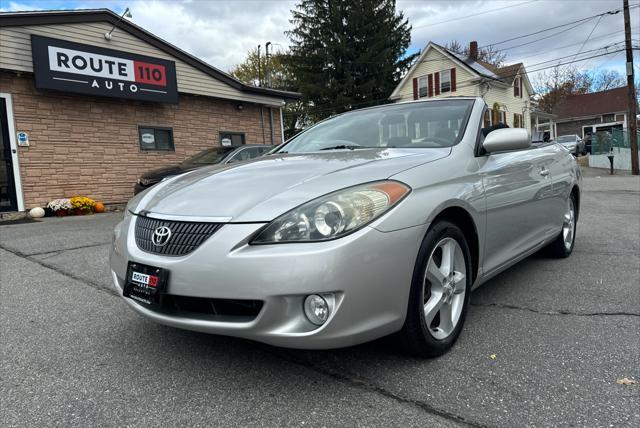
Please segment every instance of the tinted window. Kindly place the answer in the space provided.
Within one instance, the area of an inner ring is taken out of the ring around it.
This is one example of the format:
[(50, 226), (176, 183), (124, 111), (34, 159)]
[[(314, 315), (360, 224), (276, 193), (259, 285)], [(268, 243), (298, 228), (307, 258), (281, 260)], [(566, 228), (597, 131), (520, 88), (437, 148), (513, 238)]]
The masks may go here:
[(141, 150), (149, 150), (170, 151), (174, 150), (173, 134), (171, 128), (163, 128), (139, 127), (139, 142)]
[(220, 141), (222, 146), (232, 146), (237, 147), (245, 144), (245, 133), (229, 132), (220, 132)]
[(191, 165), (203, 165), (214, 164), (220, 162), (229, 152), (233, 150), (232, 148), (216, 148), (210, 149), (200, 152), (185, 160), (182, 164)]

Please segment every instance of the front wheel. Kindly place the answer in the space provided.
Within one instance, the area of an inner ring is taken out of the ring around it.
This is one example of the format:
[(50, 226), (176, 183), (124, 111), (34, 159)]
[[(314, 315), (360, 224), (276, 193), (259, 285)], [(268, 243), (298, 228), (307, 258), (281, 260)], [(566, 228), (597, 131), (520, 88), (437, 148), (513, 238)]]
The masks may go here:
[(408, 351), (422, 357), (435, 357), (443, 354), (451, 348), (457, 339), (464, 323), (468, 306), (472, 277), (470, 253), (464, 234), (458, 226), (446, 221), (440, 221), (433, 225), (424, 238), (416, 261), (405, 323), (400, 333), (400, 337)]
[(565, 258), (570, 256), (573, 250), (575, 243), (575, 236), (577, 221), (576, 200), (575, 195), (572, 194), (568, 201), (566, 210), (563, 219), (563, 225), (561, 231), (557, 237), (547, 248), (549, 255), (556, 258)]

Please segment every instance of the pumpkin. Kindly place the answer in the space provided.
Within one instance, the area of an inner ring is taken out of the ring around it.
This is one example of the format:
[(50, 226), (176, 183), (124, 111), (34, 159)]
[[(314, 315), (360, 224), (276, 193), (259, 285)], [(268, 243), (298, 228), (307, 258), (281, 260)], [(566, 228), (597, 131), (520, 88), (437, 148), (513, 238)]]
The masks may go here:
[(101, 202), (97, 202), (94, 207), (94, 212), (98, 213), (102, 213), (105, 212), (105, 207), (103, 203)]
[(33, 218), (39, 218), (44, 217), (45, 214), (45, 210), (43, 208), (39, 207), (35, 207), (29, 211), (29, 215)]

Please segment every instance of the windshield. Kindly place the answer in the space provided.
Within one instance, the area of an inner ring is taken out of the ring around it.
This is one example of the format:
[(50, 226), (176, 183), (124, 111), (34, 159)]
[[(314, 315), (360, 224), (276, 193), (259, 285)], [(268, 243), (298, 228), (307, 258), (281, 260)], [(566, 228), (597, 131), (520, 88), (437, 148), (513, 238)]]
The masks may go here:
[(576, 140), (575, 136), (571, 135), (567, 135), (569, 136), (559, 136), (557, 141), (560, 143), (562, 143), (575, 142)]
[(279, 149), (279, 153), (301, 153), (325, 150), (348, 150), (382, 147), (430, 148), (449, 147), (454, 145), (462, 138), (474, 100), (439, 100), (427, 102), (387, 105), (379, 107), (350, 112), (324, 121), (301, 133)]
[(220, 147), (218, 148), (214, 148), (203, 151), (196, 154), (182, 162), (183, 165), (207, 165), (219, 163), (230, 151), (235, 149), (231, 147), (226, 148)]

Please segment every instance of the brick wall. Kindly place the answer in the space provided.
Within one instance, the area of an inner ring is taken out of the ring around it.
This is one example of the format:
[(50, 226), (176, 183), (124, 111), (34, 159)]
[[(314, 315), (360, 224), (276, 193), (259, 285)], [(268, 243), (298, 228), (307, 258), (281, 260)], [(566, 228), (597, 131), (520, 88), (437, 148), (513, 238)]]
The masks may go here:
[[(41, 206), (53, 198), (83, 195), (108, 203), (121, 203), (133, 196), (133, 185), (140, 174), (150, 169), (177, 163), (201, 150), (219, 145), (219, 131), (245, 132), (247, 144), (269, 144), (271, 133), (269, 126), (269, 108), (263, 107), (264, 133), (261, 124), (260, 106), (244, 103), (241, 111), (237, 109), (238, 102), (198, 96), (180, 94), (178, 105), (146, 103), (94, 97), (40, 90), (35, 89), (32, 75), (26, 74), (21, 75), (0, 71), (0, 91), (12, 94), (16, 132), (24, 131), (29, 134), (30, 147), (19, 147), (19, 161), (26, 208)], [(139, 150), (138, 125), (164, 126), (173, 127), (175, 152), (152, 152)], [(275, 145), (281, 142), (279, 109), (273, 109)]]

